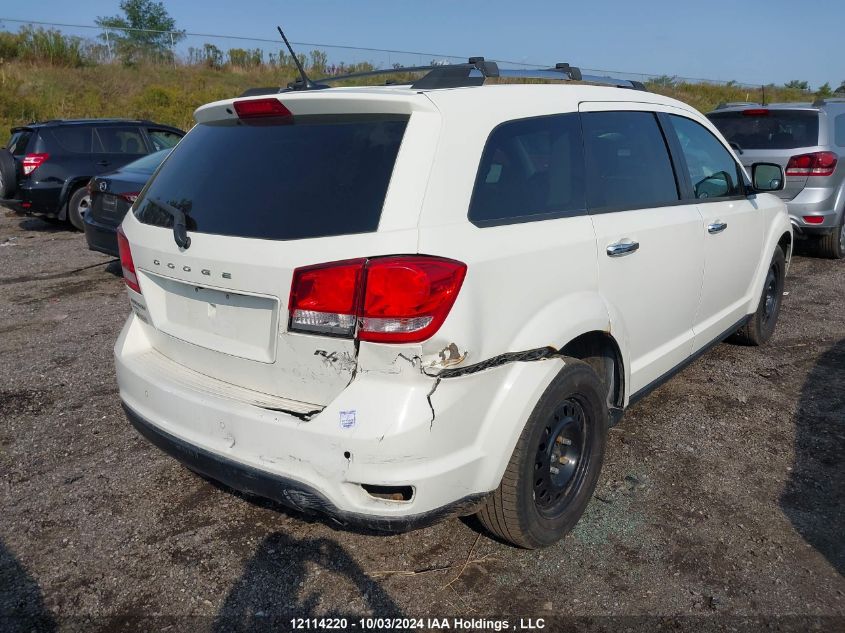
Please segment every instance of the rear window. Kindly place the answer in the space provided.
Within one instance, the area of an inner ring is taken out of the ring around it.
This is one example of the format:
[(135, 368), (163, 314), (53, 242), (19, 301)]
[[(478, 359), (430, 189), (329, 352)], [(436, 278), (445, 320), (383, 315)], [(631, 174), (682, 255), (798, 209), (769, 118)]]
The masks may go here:
[(285, 240), (332, 236), (376, 231), (398, 151), (408, 120), (407, 116), (378, 114), (374, 115), (325, 115), (297, 116), (291, 124), (274, 120), (252, 121), (233, 120), (199, 124), (176, 146), (137, 204), (135, 214), (142, 223), (172, 227), (172, 218), (152, 203), (157, 198), (185, 212), (189, 231), (239, 237)]
[(468, 217), (476, 226), (489, 226), (562, 217), (585, 213), (583, 150), (580, 122), (577, 114), (565, 114), (512, 121), (501, 125), (492, 132), (485, 147), (476, 180)]
[(712, 113), (707, 116), (730, 143), (735, 143), (742, 149), (792, 149), (819, 145), (819, 130), (818, 113), (814, 111), (788, 110), (768, 110), (759, 108), (753, 110)]
[(146, 147), (140, 129), (136, 127), (126, 127), (108, 126), (95, 129), (94, 148), (95, 153), (124, 154), (147, 154)]
[(653, 113), (643, 112), (613, 111), (584, 113), (582, 118), (587, 175), (587, 200), (590, 210), (599, 212), (659, 206), (674, 203), (680, 199), (674, 173), (666, 143)]
[(25, 154), (32, 134), (32, 132), (28, 130), (18, 130), (20, 131), (13, 132), (7, 147), (10, 153), (15, 156), (20, 156)]

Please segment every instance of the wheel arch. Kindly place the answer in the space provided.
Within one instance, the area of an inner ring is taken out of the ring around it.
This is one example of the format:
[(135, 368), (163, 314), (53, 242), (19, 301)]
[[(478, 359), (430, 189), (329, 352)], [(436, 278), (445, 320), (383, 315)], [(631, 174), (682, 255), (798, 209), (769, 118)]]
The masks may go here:
[(560, 348), (561, 354), (584, 361), (594, 369), (606, 387), (608, 408), (611, 414), (611, 424), (615, 424), (621, 416), (621, 412), (624, 406), (626, 381), (625, 367), (621, 347), (611, 333), (601, 330), (593, 330), (579, 335), (574, 338)]
[(69, 178), (65, 183), (62, 190), (57, 211), (58, 218), (65, 221), (68, 217), (68, 204), (72, 196), (79, 188), (84, 187), (91, 178), (92, 177), (76, 177), (74, 178)]

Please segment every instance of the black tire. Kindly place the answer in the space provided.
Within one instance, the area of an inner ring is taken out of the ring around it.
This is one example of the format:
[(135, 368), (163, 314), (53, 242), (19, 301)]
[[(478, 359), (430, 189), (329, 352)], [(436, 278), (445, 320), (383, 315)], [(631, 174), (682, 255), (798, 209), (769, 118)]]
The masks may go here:
[(762, 295), (756, 311), (742, 328), (735, 333), (733, 340), (742, 344), (757, 346), (764, 344), (772, 337), (778, 318), (783, 295), (785, 272), (785, 255), (779, 246), (776, 250), (771, 261), (764, 284)]
[(532, 549), (548, 546), (558, 541), (575, 526), (589, 502), (598, 480), (605, 450), (608, 425), (608, 413), (605, 393), (600, 378), (592, 368), (584, 362), (566, 357), (564, 367), (541, 396), (521, 434), (499, 487), (490, 495), (478, 513), (479, 521), (495, 536), (523, 548)]
[(90, 195), (85, 187), (80, 187), (73, 192), (68, 202), (67, 213), (68, 220), (73, 227), (80, 231), (84, 231), (83, 217), (90, 207), (91, 201)]
[(0, 148), (0, 198), (10, 198), (15, 192), (17, 188), (17, 168), (12, 154), (6, 148)]
[(824, 257), (834, 259), (842, 259), (845, 255), (845, 212), (843, 212), (843, 217), (838, 227), (834, 231), (823, 236), (818, 239), (818, 246), (819, 254)]

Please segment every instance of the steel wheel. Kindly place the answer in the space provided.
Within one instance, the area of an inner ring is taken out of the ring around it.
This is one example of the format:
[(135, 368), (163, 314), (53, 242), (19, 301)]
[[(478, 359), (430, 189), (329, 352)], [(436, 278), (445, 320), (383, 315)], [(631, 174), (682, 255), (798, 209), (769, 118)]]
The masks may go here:
[(576, 396), (563, 401), (545, 427), (535, 457), (534, 501), (540, 514), (550, 518), (561, 514), (568, 505), (574, 492), (583, 478), (589, 460), (587, 440), (588, 427), (584, 410)]

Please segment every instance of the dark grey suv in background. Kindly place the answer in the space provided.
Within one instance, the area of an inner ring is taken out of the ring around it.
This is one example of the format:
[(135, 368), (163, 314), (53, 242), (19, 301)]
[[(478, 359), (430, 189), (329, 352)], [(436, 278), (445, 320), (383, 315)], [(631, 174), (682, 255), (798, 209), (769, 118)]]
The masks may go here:
[(707, 115), (731, 144), (745, 167), (757, 162), (768, 162), (780, 164), (785, 170), (785, 188), (777, 193), (786, 203), (796, 235), (817, 240), (820, 253), (831, 258), (845, 258), (845, 150), (845, 98), (829, 98), (810, 103), (783, 103), (779, 104), (731, 103), (722, 105)]
[(113, 171), (153, 152), (174, 147), (184, 134), (183, 130), (149, 121), (114, 119), (92, 119), (88, 120), (55, 120), (13, 128), (6, 148), (0, 148), (0, 203), (20, 213), (32, 214), (69, 221), (77, 230), (83, 230), (83, 217), (90, 207), (90, 195), (86, 188), (88, 181), (94, 176)]

